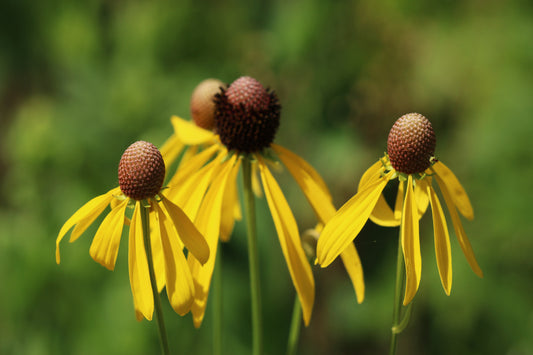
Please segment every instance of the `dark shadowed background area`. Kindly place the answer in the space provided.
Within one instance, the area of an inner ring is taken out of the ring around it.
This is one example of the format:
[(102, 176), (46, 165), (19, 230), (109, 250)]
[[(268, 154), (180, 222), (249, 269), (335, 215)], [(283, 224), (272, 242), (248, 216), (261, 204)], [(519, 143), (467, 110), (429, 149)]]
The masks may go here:
[[(354, 193), (361, 174), (385, 152), (388, 131), (396, 119), (407, 112), (420, 112), (432, 121), (437, 137), (437, 156), (455, 172), (469, 194), (476, 212), (474, 221), (462, 221), (486, 278), (480, 280), (469, 268), (452, 231), (453, 287), (449, 298), (442, 289), (436, 265), (431, 220), (427, 215), (421, 222), (423, 272), (411, 322), (399, 340), (399, 354), (532, 354), (533, 348), (533, 231), (531, 209), (533, 171), (531, 141), (533, 134), (533, 4), (529, 1), (333, 1), (311, 0), (246, 2), (242, 1), (50, 1), (5, 0), (0, 5), (0, 354), (151, 354), (159, 352), (156, 322), (135, 321), (127, 268), (127, 238), (123, 238), (115, 272), (110, 272), (90, 259), (88, 250), (96, 228), (92, 227), (75, 244), (62, 243), (62, 264), (55, 265), (55, 240), (60, 227), (83, 203), (117, 185), (117, 165), (124, 148), (140, 138), (160, 146), (173, 131), (169, 119), (174, 113), (188, 119), (191, 90), (202, 80), (211, 76), (230, 83), (241, 75), (251, 75), (276, 91), (283, 107), (277, 142), (303, 157), (323, 175), (339, 208)], [(318, 291), (311, 324), (301, 332), (300, 354), (375, 354), (388, 352), (398, 229), (378, 227), (369, 222), (355, 241), (362, 258), (366, 282), (366, 301), (359, 306), (343, 267), (337, 262), (327, 269), (314, 268)], [(284, 353), (295, 294), (264, 198), (258, 201), (266, 347), (266, 354)], [(230, 242), (222, 247), (224, 327), (223, 351), (227, 354), (250, 354), (251, 342), (246, 242), (243, 223), (239, 223)], [(202, 328), (194, 330), (190, 316), (178, 317), (162, 297), (171, 349), (181, 354), (210, 354), (212, 335), (210, 305)], [(302, 231), (317, 223), (301, 192), (286, 171), (277, 175)]]

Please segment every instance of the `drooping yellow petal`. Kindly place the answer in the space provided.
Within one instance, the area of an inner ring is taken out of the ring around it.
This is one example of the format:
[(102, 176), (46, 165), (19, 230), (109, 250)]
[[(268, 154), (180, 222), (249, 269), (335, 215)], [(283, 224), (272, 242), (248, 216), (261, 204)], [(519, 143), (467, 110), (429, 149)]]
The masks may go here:
[(258, 169), (258, 165), (256, 161), (253, 161), (251, 165), (252, 169), (252, 174), (251, 178), (252, 184), (252, 192), (253, 190), (255, 196), (262, 198), (263, 194), (259, 177), (258, 176), (259, 174)]
[(309, 203), (312, 207), (315, 213), (321, 222), (325, 223), (332, 218), (336, 211), (332, 203), (332, 199), (330, 193), (320, 175), (306, 162), (295, 154), (280, 146), (274, 144), (271, 146), (300, 187)]
[(161, 148), (160, 151), (164, 161), (165, 167), (169, 168), (179, 155), (182, 151), (185, 146), (179, 139), (175, 133), (168, 138)]
[(191, 310), (193, 315), (193, 320), (194, 326), (198, 328), (201, 324), (203, 320), (212, 276), (215, 264), (219, 238), (222, 209), (223, 200), (228, 181), (228, 177), (233, 174), (232, 170), (238, 168), (238, 164), (235, 164), (237, 157), (234, 156), (222, 164), (223, 167), (207, 193), (201, 206), (195, 222), (205, 237), (210, 249), (211, 255), (207, 262), (202, 266), (194, 256), (189, 254), (187, 259), (195, 284), (195, 300)]
[[(217, 145), (213, 145), (208, 148), (204, 150), (188, 160), (187, 163), (182, 165), (176, 172), (169, 182), (168, 184), (169, 190), (172, 190), (172, 187), (176, 187), (176, 191), (181, 191), (180, 187), (188, 180), (190, 179), (192, 175), (203, 167), (221, 148)], [(167, 197), (172, 200), (175, 200), (172, 191), (167, 192)]]
[[(432, 167), (433, 170), (440, 179), (444, 184), (454, 204), (462, 215), (469, 220), (472, 220), (474, 218), (474, 214), (472, 206), (466, 192), (453, 172), (445, 165), (442, 162), (438, 161)], [(440, 181), (438, 185), (441, 185)]]
[(355, 238), (364, 226), (376, 204), (378, 199), (387, 183), (393, 174), (389, 173), (375, 181), (368, 184), (341, 207), (325, 226), (317, 243), (317, 261), (323, 267), (327, 267)]
[(317, 188), (321, 189), (323, 194), (327, 195), (331, 198), (329, 189), (324, 181), (318, 172), (308, 163), (303, 159), (296, 154), (287, 149), (283, 147), (273, 143), (271, 147), (278, 155), (278, 156), (287, 167), (289, 171), (291, 170), (288, 166), (287, 162), (289, 161), (293, 164), (289, 164), (295, 169), (299, 170), (306, 179), (310, 179)]
[(237, 189), (237, 177), (241, 160), (238, 160), (235, 165), (228, 179), (226, 191), (225, 190), (222, 209), (220, 233), (220, 240), (226, 243), (230, 239), (234, 226), (236, 220), (242, 220), (242, 215), (239, 200)]
[(129, 200), (124, 200), (119, 206), (111, 210), (99, 227), (94, 237), (89, 251), (92, 258), (103, 266), (110, 270), (114, 269), (115, 264), (117, 257), (124, 224), (124, 214)]
[(114, 189), (104, 194), (96, 197), (92, 199), (76, 211), (65, 223), (60, 230), (60, 231), (56, 240), (56, 263), (60, 264), (60, 257), (59, 244), (67, 232), (74, 226), (80, 224), (80, 227), (76, 229), (76, 233), (71, 235), (70, 242), (74, 242), (105, 209), (113, 199), (112, 192), (116, 189)]
[(434, 234), (435, 249), (437, 264), (442, 285), (447, 295), (450, 294), (452, 283), (452, 269), (451, 250), (448, 230), (444, 214), (438, 198), (432, 187), (428, 184), (426, 190), (431, 204)]
[[(399, 226), (401, 221), (401, 214), (395, 215), (382, 194), (379, 197), (374, 209), (370, 215), (370, 219), (375, 223), (381, 226), (390, 227)], [(384, 172), (383, 162), (379, 160), (369, 168), (367, 169), (361, 178), (358, 187), (358, 191), (363, 189), (369, 183), (378, 180)]]
[(406, 277), (405, 294), (403, 304), (406, 305), (410, 303), (417, 291), (419, 286), (421, 275), (421, 259), (418, 218), (418, 211), (413, 190), (413, 179), (410, 174), (408, 177), (402, 214), (401, 231), (401, 239), (406, 271)]
[(138, 200), (135, 207), (130, 227), (129, 236), (129, 251), (128, 256), (130, 284), (132, 291), (137, 320), (142, 320), (143, 317), (151, 321), (154, 308), (154, 301), (152, 292), (147, 260), (143, 237), (143, 231), (140, 212), (140, 208), (144, 208)]
[(284, 256), (287, 263), (292, 280), (298, 294), (300, 302), (302, 306), (304, 322), (308, 326), (311, 317), (315, 294), (315, 284), (310, 265), (301, 244), (298, 228), (291, 210), (279, 186), (263, 161), (259, 158), (259, 167), (264, 190)]
[(157, 208), (158, 202), (153, 199), (150, 199), (150, 203), (151, 205), (149, 215), (151, 247), (154, 270), (157, 286), (158, 292), (161, 292), (165, 286), (166, 282), (165, 261), (161, 241), (161, 231), (159, 227), (160, 222), (158, 213), (157, 212)]
[(418, 211), (419, 220), (424, 215), (429, 205), (429, 197), (427, 193), (427, 189), (428, 185), (431, 181), (431, 176), (427, 176), (424, 178), (416, 181), (414, 189), (414, 195)]
[(207, 243), (202, 235), (190, 219), (183, 211), (183, 210), (174, 204), (162, 195), (161, 195), (165, 213), (172, 221), (181, 240), (189, 251), (191, 253), (199, 260), (202, 264), (206, 262), (209, 257), (209, 248)]
[(192, 172), (187, 179), (183, 181), (177, 186), (172, 186), (165, 192), (165, 196), (175, 204), (181, 207), (191, 220), (195, 220), (199, 208), (209, 187), (221, 168), (224, 156), (221, 152), (216, 158), (200, 168), (196, 171)]
[(364, 299), (365, 293), (365, 288), (362, 265), (358, 254), (354, 244), (350, 243), (346, 249), (340, 254), (345, 267), (347, 271), (353, 285), (356, 295), (358, 303), (362, 303)]
[(483, 277), (483, 273), (477, 262), (477, 261), (474, 255), (472, 247), (466, 234), (464, 230), (455, 206), (454, 202), (451, 197), (446, 185), (439, 175), (436, 175), (435, 177), (443, 196), (452, 220), (456, 236), (458, 240), (462, 250), (468, 262), (472, 269), (479, 277)]
[(181, 142), (187, 145), (194, 145), (203, 144), (211, 142), (215, 139), (215, 134), (212, 132), (202, 128), (198, 126), (193, 122), (185, 120), (177, 116), (172, 116), (171, 121), (176, 135)]
[(400, 180), (398, 185), (398, 189), (396, 198), (395, 202), (394, 213), (395, 218), (399, 219), (400, 221), (401, 222), (405, 192), (405, 188), (406, 182), (401, 180)]
[(171, 232), (173, 228), (169, 228), (171, 233), (167, 233), (167, 227), (168, 223), (165, 223), (166, 215), (156, 202), (153, 209), (158, 218), (156, 228), (159, 232), (164, 260), (164, 266), (165, 270), (167, 294), (171, 305), (175, 311), (182, 316), (189, 312), (194, 299), (194, 283), (186, 260), (176, 234)]

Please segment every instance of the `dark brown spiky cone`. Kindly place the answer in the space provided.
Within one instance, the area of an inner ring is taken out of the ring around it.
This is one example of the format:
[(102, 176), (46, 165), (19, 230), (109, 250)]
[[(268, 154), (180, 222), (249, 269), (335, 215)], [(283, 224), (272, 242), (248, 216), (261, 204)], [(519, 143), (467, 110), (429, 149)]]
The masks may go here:
[(128, 147), (123, 154), (120, 161), (118, 170), (119, 184), (121, 191), (128, 197), (136, 200), (140, 200), (153, 197), (159, 192), (162, 186), (165, 175), (165, 165), (161, 154), (157, 148), (151, 143), (143, 141), (137, 141)]
[(431, 124), (427, 118), (420, 114), (416, 113), (409, 113), (397, 119), (389, 133), (387, 148), (390, 162), (395, 170), (406, 174), (423, 173), (431, 164), (431, 159), (434, 155), (436, 140), (435, 134)]
[(226, 84), (217, 79), (205, 79), (197, 85), (192, 94), (190, 104), (191, 116), (196, 125), (208, 130), (212, 130), (215, 124), (215, 104), (214, 99), (216, 94), (220, 93), (221, 88), (226, 88)]
[(215, 127), (221, 141), (228, 149), (246, 153), (259, 151), (270, 146), (273, 141), (279, 125), (280, 113), (280, 106), (276, 94), (266, 89), (254, 78), (244, 76), (234, 81), (227, 90), (223, 90), (215, 99), (216, 110), (215, 117)]

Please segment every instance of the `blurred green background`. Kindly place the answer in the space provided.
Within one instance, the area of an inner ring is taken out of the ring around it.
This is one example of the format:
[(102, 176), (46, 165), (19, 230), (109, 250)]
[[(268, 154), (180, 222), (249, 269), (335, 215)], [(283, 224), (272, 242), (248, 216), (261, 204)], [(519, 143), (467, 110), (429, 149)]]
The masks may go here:
[[(121, 1), (3, 0), (0, 9), (0, 354), (153, 354), (159, 352), (156, 322), (135, 321), (127, 269), (127, 238), (123, 238), (116, 269), (111, 273), (90, 259), (88, 251), (95, 227), (74, 244), (62, 243), (62, 264), (56, 266), (54, 254), (56, 236), (63, 223), (85, 202), (117, 185), (117, 164), (126, 146), (142, 138), (160, 146), (172, 132), (169, 118), (173, 113), (189, 119), (189, 100), (193, 87), (208, 76), (230, 82), (242, 75), (251, 75), (276, 91), (283, 107), (281, 126), (275, 141), (305, 158), (324, 176), (338, 207), (354, 194), (360, 175), (385, 151), (387, 134), (395, 119), (408, 112), (419, 112), (431, 119), (437, 135), (437, 156), (455, 172), (470, 195), (477, 217), (463, 223), (486, 278), (478, 279), (470, 269), (452, 233), (454, 279), (451, 296), (444, 295), (437, 272), (430, 217), (421, 221), (423, 273), (410, 325), (400, 337), (398, 354), (533, 354), (533, 230), (529, 208), (533, 194), (532, 136), (533, 132), (533, 4), (529, 1), (325, 1), (321, 0), (293, 1)], [(355, 242), (361, 255), (366, 277), (366, 301), (359, 306), (343, 267), (337, 262), (327, 269), (314, 268), (318, 292), (311, 324), (301, 332), (300, 354), (375, 354), (388, 352), (398, 229), (378, 227), (369, 222)], [(295, 294), (264, 199), (258, 201), (266, 345), (266, 354), (283, 354)], [(240, 222), (230, 243), (223, 246), (224, 354), (249, 354), (251, 344), (245, 228)], [(210, 354), (212, 337), (210, 306), (202, 328), (194, 330), (190, 316), (178, 317), (163, 298), (171, 349), (182, 354)], [(302, 231), (315, 225), (315, 218), (288, 172), (278, 176)]]

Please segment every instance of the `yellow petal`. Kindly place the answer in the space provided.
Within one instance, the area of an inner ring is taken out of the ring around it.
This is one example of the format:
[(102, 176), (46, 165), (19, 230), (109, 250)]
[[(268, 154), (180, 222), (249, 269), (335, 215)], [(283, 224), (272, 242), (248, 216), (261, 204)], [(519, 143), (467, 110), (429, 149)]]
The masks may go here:
[(295, 154), (284, 148), (273, 144), (272, 148), (277, 153), (279, 158), (284, 164), (300, 187), (309, 203), (312, 207), (315, 213), (321, 222), (325, 223), (332, 218), (336, 211), (332, 203), (332, 199), (330, 193), (320, 175), (306, 162)]
[[(392, 227), (399, 226), (401, 219), (400, 214), (396, 216), (382, 194), (379, 197), (374, 209), (370, 215), (370, 219), (375, 223), (381, 226)], [(369, 182), (375, 181), (380, 178), (384, 171), (383, 165), (380, 159), (365, 171), (359, 182), (358, 191), (363, 189)]]
[(67, 232), (75, 225), (80, 224), (80, 227), (76, 229), (76, 234), (71, 234), (70, 242), (74, 242), (86, 229), (103, 211), (109, 204), (113, 198), (112, 193), (114, 189), (104, 194), (96, 197), (92, 199), (75, 212), (65, 223), (60, 230), (60, 231), (56, 240), (56, 263), (59, 264), (60, 260), (59, 244)]
[(427, 193), (429, 196), (432, 212), (436, 256), (441, 282), (446, 293), (449, 296), (452, 284), (452, 271), (451, 250), (448, 230), (444, 214), (440, 202), (433, 189), (430, 185), (427, 185)]
[(446, 203), (449, 212), (451, 217), (455, 232), (457, 238), (464, 254), (468, 262), (472, 269), (479, 277), (483, 277), (483, 273), (477, 262), (477, 261), (474, 255), (472, 247), (466, 234), (464, 230), (455, 206), (454, 202), (451, 197), (446, 185), (439, 175), (436, 175), (435, 177)]
[(191, 306), (194, 300), (194, 283), (181, 246), (175, 233), (167, 233), (165, 219), (168, 218), (156, 202), (154, 205), (154, 211), (158, 218), (156, 227), (159, 231), (164, 260), (167, 293), (169, 301), (175, 312), (183, 316), (190, 311)]
[(401, 238), (404, 257), (406, 270), (406, 279), (405, 294), (403, 304), (406, 305), (410, 303), (417, 291), (419, 286), (421, 275), (421, 258), (418, 219), (418, 212), (413, 190), (413, 178), (409, 174), (406, 188), (405, 199), (403, 207), (401, 227)]
[(169, 188), (167, 192), (167, 197), (174, 201), (174, 199), (172, 196), (172, 189), (176, 188), (178, 192), (180, 188), (184, 182), (191, 178), (193, 174), (202, 168), (221, 148), (217, 145), (213, 145), (208, 148), (204, 150), (188, 160), (186, 163), (182, 164), (171, 179), (168, 184)]
[(130, 227), (129, 236), (129, 252), (128, 256), (130, 283), (133, 296), (137, 319), (139, 320), (140, 315), (151, 321), (154, 308), (154, 302), (145, 249), (143, 237), (143, 232), (140, 213), (141, 203), (137, 201), (135, 207)]
[(166, 214), (172, 221), (181, 240), (187, 248), (201, 263), (205, 263), (209, 256), (209, 248), (204, 238), (190, 219), (183, 211), (183, 210), (162, 196), (162, 201)]
[(219, 238), (223, 199), (227, 186), (228, 181), (236, 162), (236, 156), (234, 156), (227, 161), (223, 163), (223, 169), (213, 182), (203, 201), (195, 221), (206, 238), (211, 254), (211, 256), (206, 263), (202, 266), (194, 256), (189, 254), (187, 259), (195, 282), (195, 300), (191, 310), (193, 314), (193, 320), (195, 327), (199, 327), (202, 323), (205, 312), (211, 279), (215, 264)]
[(291, 210), (279, 186), (263, 161), (259, 159), (259, 167), (264, 190), (284, 256), (287, 263), (292, 280), (298, 294), (300, 302), (302, 306), (304, 322), (308, 326), (311, 317), (315, 293), (315, 286), (311, 268), (301, 244), (298, 228)]
[(431, 177), (428, 176), (424, 178), (416, 181), (416, 185), (414, 189), (414, 194), (418, 211), (419, 220), (424, 215), (429, 205), (429, 197), (427, 193), (427, 189), (428, 185), (431, 181)]
[(213, 179), (215, 179), (222, 166), (222, 162), (224, 158), (224, 154), (218, 154), (218, 156), (212, 161), (190, 174), (188, 178), (180, 183), (179, 186), (175, 186), (170, 188), (165, 192), (165, 196), (171, 201), (182, 208), (184, 212), (188, 215), (191, 220), (195, 220), (199, 208), (209, 187), (212, 183)]
[(215, 134), (196, 125), (194, 122), (188, 121), (176, 116), (172, 116), (171, 121), (176, 135), (180, 141), (187, 145), (194, 145), (203, 144), (211, 142), (215, 139)]
[(397, 195), (396, 197), (394, 211), (394, 216), (401, 221), (402, 216), (403, 206), (405, 194), (405, 188), (406, 182), (400, 180), (399, 182)]
[(251, 165), (252, 167), (252, 192), (253, 190), (255, 196), (262, 198), (263, 194), (260, 181), (258, 175), (259, 174), (258, 169), (257, 162), (253, 161)]
[(448, 192), (454, 204), (462, 215), (466, 218), (470, 220), (474, 219), (474, 212), (467, 194), (457, 178), (451, 170), (445, 165), (442, 162), (438, 161), (432, 167), (433, 170), (445, 185)]
[(89, 252), (92, 258), (103, 266), (110, 270), (114, 269), (115, 264), (117, 257), (124, 224), (124, 214), (129, 200), (124, 200), (119, 206), (111, 210), (99, 227), (92, 242)]
[(158, 292), (161, 292), (165, 286), (166, 280), (165, 265), (165, 261), (162, 248), (161, 239), (161, 232), (159, 226), (160, 222), (159, 217), (157, 211), (158, 204), (155, 200), (150, 200), (151, 207), (149, 212), (150, 226), (150, 230), (151, 248), (154, 270), (157, 286)]
[(341, 257), (352, 283), (355, 291), (358, 303), (362, 303), (364, 299), (365, 292), (365, 288), (362, 265), (354, 244), (350, 243), (346, 249), (341, 253)]
[(344, 251), (355, 238), (364, 226), (376, 204), (378, 199), (387, 183), (390, 179), (392, 173), (390, 173), (368, 184), (341, 207), (325, 226), (317, 243), (317, 261), (323, 267), (327, 267), (340, 253)]
[(163, 158), (165, 166), (168, 169), (176, 159), (181, 152), (185, 146), (179, 139), (176, 134), (172, 134), (163, 145), (160, 150), (160, 152)]
[(241, 220), (242, 217), (237, 189), (237, 177), (240, 165), (240, 159), (233, 168), (228, 178), (227, 187), (224, 194), (224, 198), (222, 208), (220, 235), (221, 241), (226, 242), (230, 239), (234, 226), (236, 220)]

